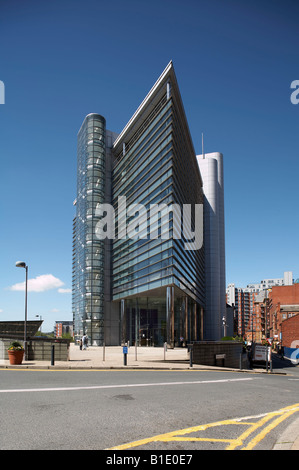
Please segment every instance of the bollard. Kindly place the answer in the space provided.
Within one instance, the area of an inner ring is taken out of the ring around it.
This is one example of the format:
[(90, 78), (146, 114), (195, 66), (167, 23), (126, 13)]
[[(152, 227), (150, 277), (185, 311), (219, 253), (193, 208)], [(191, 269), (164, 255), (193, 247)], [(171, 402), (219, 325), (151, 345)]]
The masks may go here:
[(55, 347), (56, 346), (52, 345), (51, 350), (51, 366), (54, 366), (55, 362)]
[(105, 342), (103, 342), (103, 361), (105, 361)]
[(193, 367), (193, 345), (189, 345), (190, 357), (190, 367)]
[(128, 350), (127, 346), (123, 346), (124, 365), (125, 367), (127, 364), (127, 356)]
[(239, 369), (242, 370), (242, 352), (240, 355)]
[(166, 359), (166, 354), (167, 348), (167, 344), (165, 341), (164, 346), (164, 362)]

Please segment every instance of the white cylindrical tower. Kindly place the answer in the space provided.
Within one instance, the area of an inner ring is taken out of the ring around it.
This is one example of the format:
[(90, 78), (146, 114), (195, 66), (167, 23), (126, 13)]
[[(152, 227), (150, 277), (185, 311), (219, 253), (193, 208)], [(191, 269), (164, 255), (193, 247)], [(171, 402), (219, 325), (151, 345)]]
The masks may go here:
[(223, 176), (223, 157), (221, 153), (216, 152), (197, 156), (197, 159), (203, 182), (203, 189), (205, 198), (204, 205), (204, 235), (205, 257), (205, 276), (206, 304), (204, 320), (204, 339), (211, 340), (218, 340), (223, 336), (222, 325), (222, 318), (226, 316), (225, 283), (225, 247), (224, 224), (224, 199)]

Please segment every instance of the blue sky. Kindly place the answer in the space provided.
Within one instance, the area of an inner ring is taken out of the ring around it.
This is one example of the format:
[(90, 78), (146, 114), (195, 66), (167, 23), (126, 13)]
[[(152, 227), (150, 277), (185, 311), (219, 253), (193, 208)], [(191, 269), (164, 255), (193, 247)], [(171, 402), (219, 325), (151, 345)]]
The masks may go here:
[(24, 260), (29, 266), (30, 290), (28, 298), (28, 319), (40, 314), (44, 320), (44, 331), (52, 329), (55, 320), (71, 320), (71, 281), (73, 201), (76, 195), (76, 159), (77, 133), (86, 114), (96, 112), (105, 116), (108, 129), (120, 132), (170, 60), (173, 61), (196, 153), (201, 153), (201, 136), (203, 132), (205, 152), (221, 151), (224, 157), (226, 236), (226, 279), (240, 286), (266, 278), (282, 277), (284, 271), (290, 270), (298, 278), (298, 242), (299, 106), (291, 103), (291, 81), (299, 79), (298, 60), (298, 24), (299, 4), (294, 0), (196, 0), (153, 0), (149, 2), (133, 0), (54, 0), (50, 2), (34, 0), (0, 0), (0, 79), (5, 85), (5, 104), (0, 105), (0, 147), (1, 169), (0, 202), (1, 225), (0, 238), (1, 253), (0, 274), (0, 320), (24, 319), (24, 291), (11, 287), (24, 281), (25, 271), (15, 267), (15, 261)]

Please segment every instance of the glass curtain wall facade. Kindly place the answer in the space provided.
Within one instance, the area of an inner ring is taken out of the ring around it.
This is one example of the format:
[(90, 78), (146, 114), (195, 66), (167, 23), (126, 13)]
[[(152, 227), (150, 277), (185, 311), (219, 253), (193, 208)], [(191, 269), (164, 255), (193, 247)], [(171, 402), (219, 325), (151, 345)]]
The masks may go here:
[(90, 114), (85, 119), (78, 134), (77, 169), (77, 185), (76, 216), (74, 222), (73, 260), (73, 312), (75, 335), (80, 336), (87, 334), (93, 344), (100, 344), (103, 340), (104, 305), (104, 241), (97, 238), (95, 234), (95, 227), (99, 219), (96, 215), (96, 205), (105, 201), (105, 137), (106, 133), (105, 120), (102, 116), (95, 114)]
[[(179, 240), (174, 237), (174, 214), (171, 210), (168, 218), (158, 217), (153, 227), (150, 217), (150, 209), (152, 204), (179, 204), (182, 216), (184, 203), (194, 208), (195, 204), (203, 204), (202, 182), (172, 66), (169, 71), (160, 82), (151, 96), (148, 107), (144, 106), (142, 113), (115, 142), (113, 149), (116, 158), (113, 173), (112, 191), (114, 207), (118, 208), (118, 198), (125, 195), (127, 207), (140, 204), (146, 209), (147, 223), (137, 227), (136, 236), (132, 238), (116, 239), (113, 243), (112, 268), (113, 272), (112, 289), (113, 301), (121, 300), (121, 340), (161, 346), (166, 340), (169, 345), (179, 344), (181, 336), (187, 341), (200, 339), (203, 308), (205, 299), (204, 288), (204, 249), (186, 251), (184, 232)], [(126, 217), (128, 226), (133, 219), (136, 227), (136, 213), (131, 217), (123, 210), (116, 210), (116, 227), (122, 226)], [(168, 225), (170, 235), (164, 239), (162, 234)], [(193, 230), (195, 225), (194, 212), (191, 212), (191, 225)], [(153, 230), (157, 230), (158, 235), (156, 239), (152, 238)]]
[[(118, 196), (126, 196), (126, 206), (134, 204), (143, 204), (148, 211), (150, 203), (171, 203), (172, 199), (171, 192), (172, 182), (172, 151), (171, 134), (172, 130), (171, 103), (167, 103), (164, 96), (157, 110), (157, 115), (150, 120), (149, 124), (139, 137), (134, 135), (131, 141), (125, 144), (125, 152), (121, 151), (117, 158), (117, 162), (114, 168), (113, 177), (113, 206), (118, 208)], [(159, 239), (155, 240), (149, 240), (137, 237), (148, 237), (148, 231), (147, 227), (136, 235), (136, 239), (127, 238), (115, 240), (113, 244), (113, 300), (119, 299), (171, 283), (172, 279), (172, 241)], [(127, 215), (123, 210), (120, 214), (116, 211), (116, 228)], [(133, 217), (127, 219), (129, 224)]]

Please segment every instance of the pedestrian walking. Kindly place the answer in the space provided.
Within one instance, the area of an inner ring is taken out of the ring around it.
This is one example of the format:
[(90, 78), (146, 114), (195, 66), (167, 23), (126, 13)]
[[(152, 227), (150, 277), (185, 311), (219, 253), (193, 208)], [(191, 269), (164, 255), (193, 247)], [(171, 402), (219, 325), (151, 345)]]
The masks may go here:
[(86, 350), (88, 342), (87, 335), (85, 334), (82, 338), (83, 351), (84, 350)]

